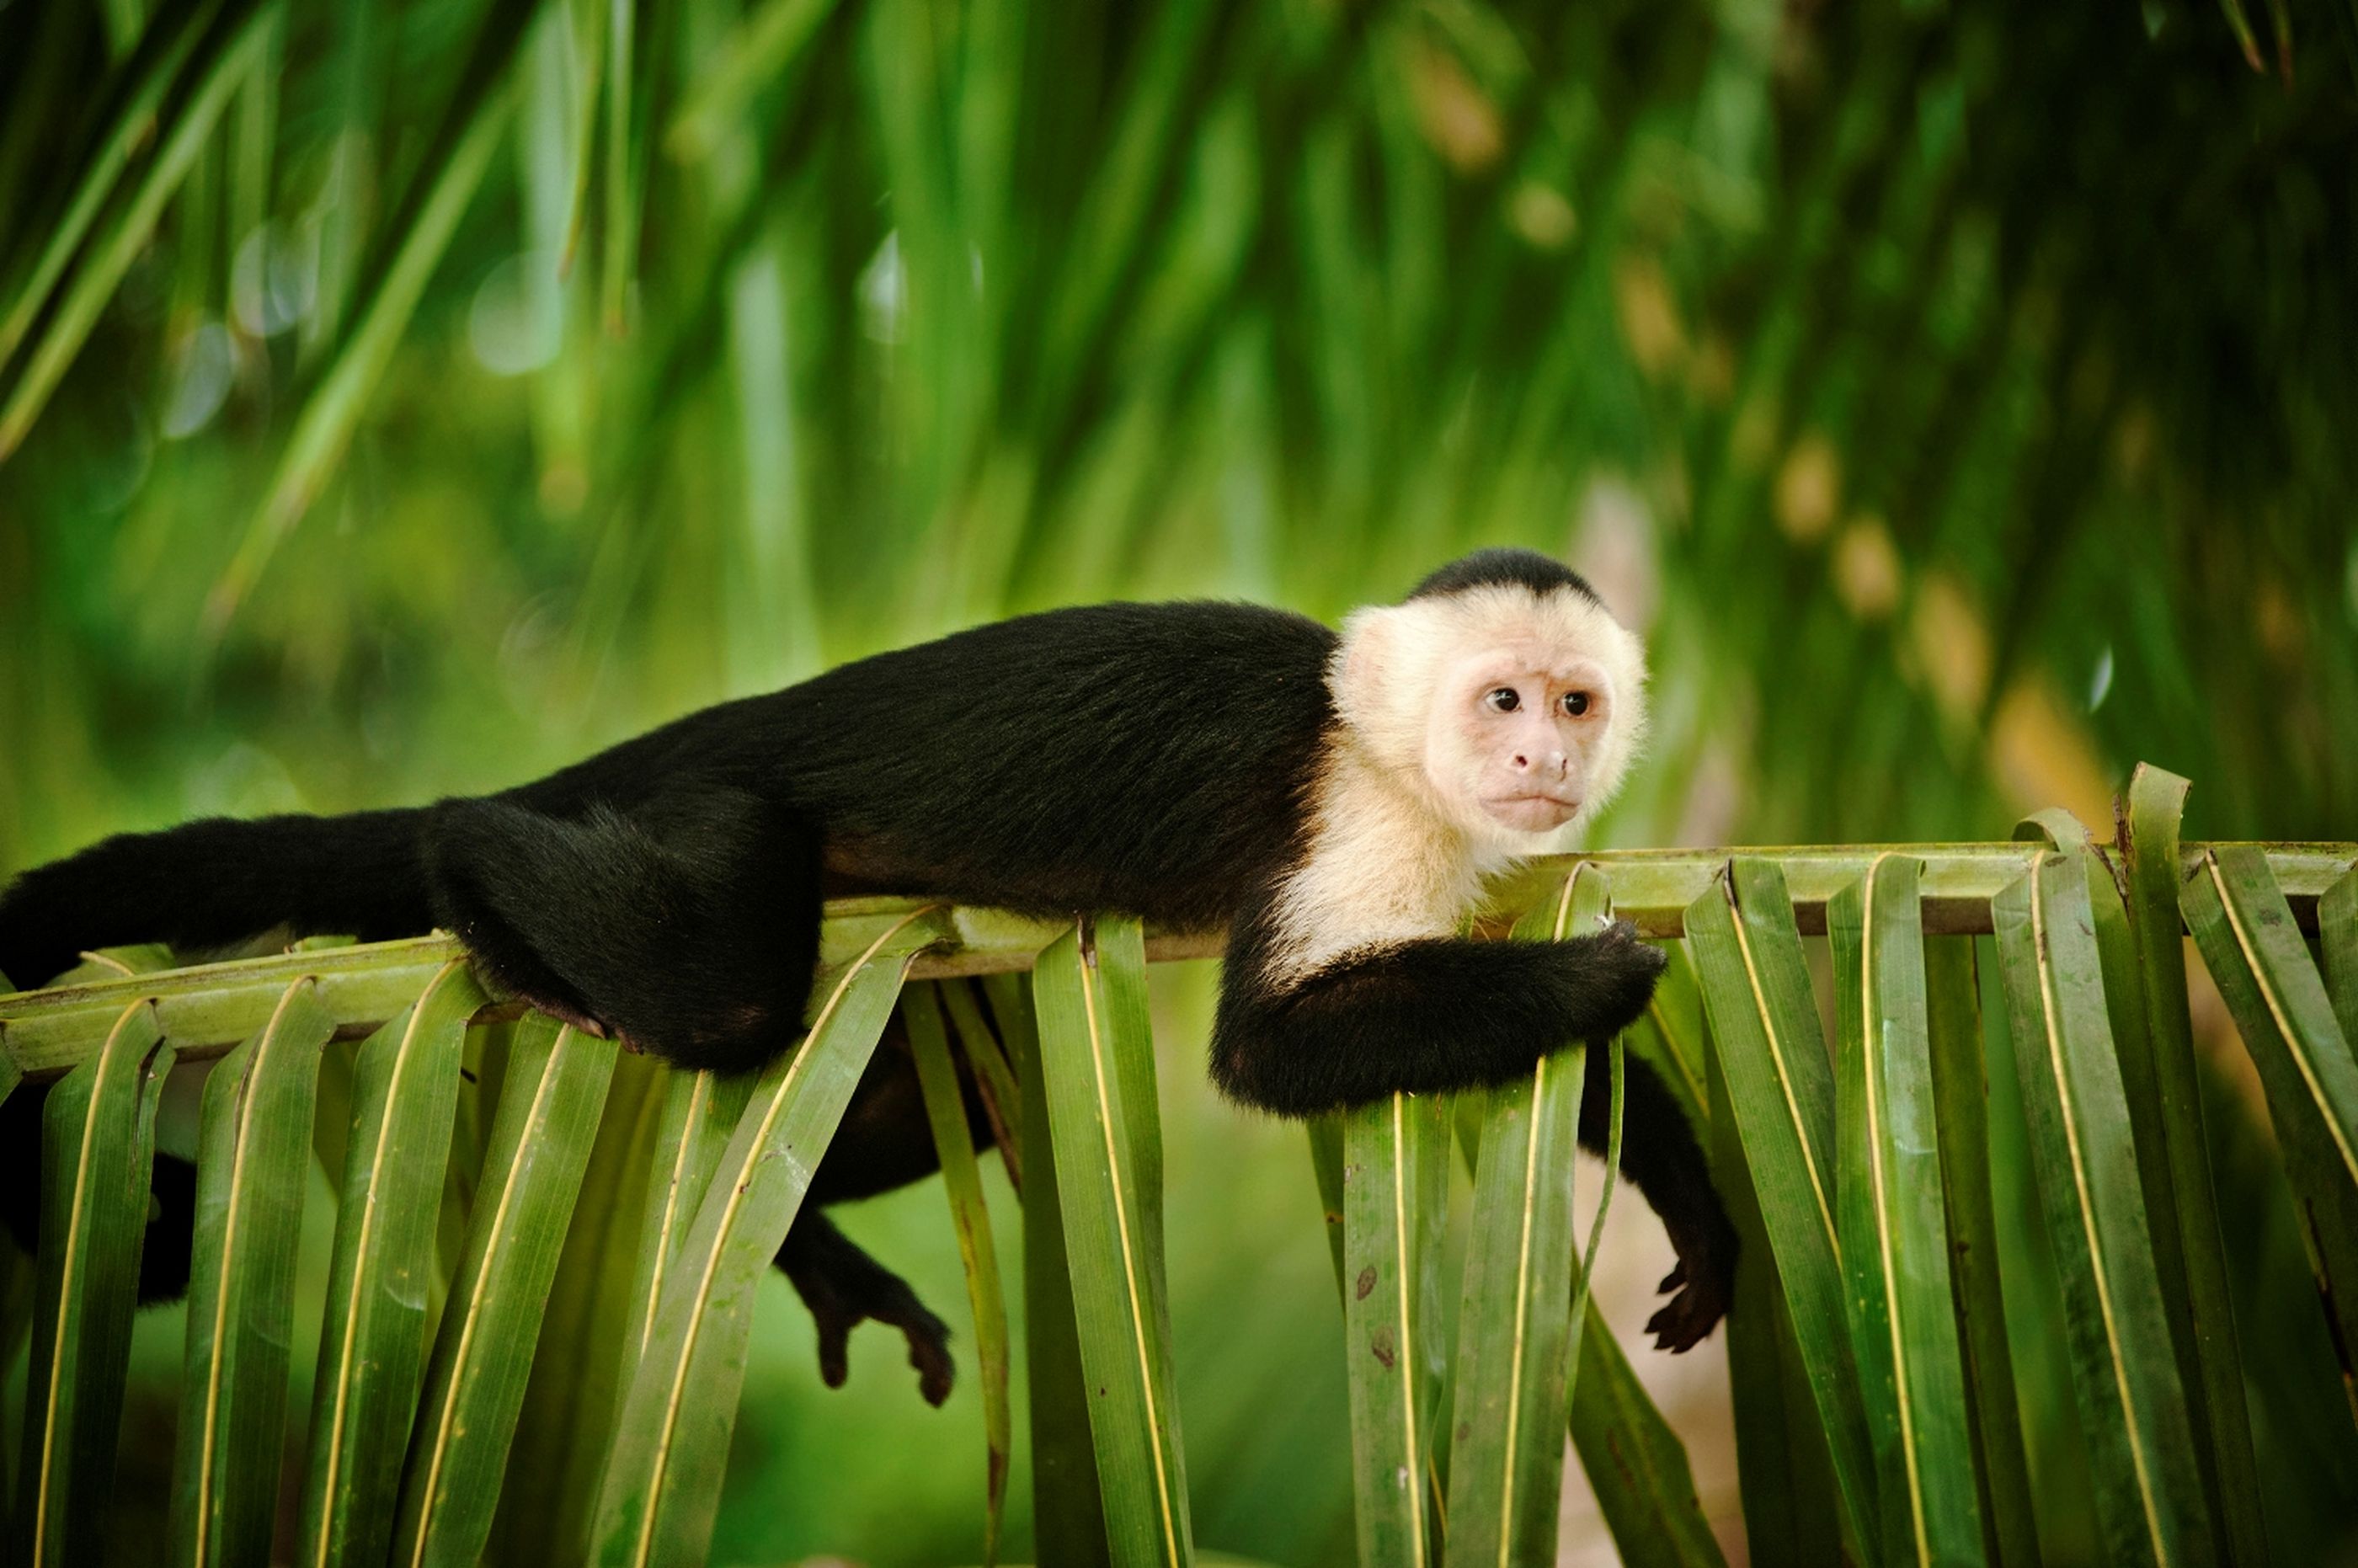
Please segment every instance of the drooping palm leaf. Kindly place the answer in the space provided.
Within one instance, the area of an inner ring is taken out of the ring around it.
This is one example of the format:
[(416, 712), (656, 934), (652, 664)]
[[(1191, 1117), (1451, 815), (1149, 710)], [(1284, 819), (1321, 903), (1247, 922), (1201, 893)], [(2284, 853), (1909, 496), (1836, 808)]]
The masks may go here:
[(2251, 1564), (2269, 1560), (2244, 1376), (2198, 1076), (2188, 997), (2180, 882), (2180, 819), (2189, 781), (2141, 763), (2128, 785), (2125, 817), (2125, 882), (2151, 1050), (2158, 1126), (2173, 1191), (2186, 1327), (2192, 1343), (2192, 1366), (2180, 1361), (2207, 1459), (2206, 1474), (2216, 1481), (2215, 1509), (2234, 1563)]
[(920, 987), (907, 992), (903, 1005), (934, 1141), (939, 1156), (968, 1287), (983, 1405), (987, 1467), (984, 1552), (986, 1568), (997, 1560), (1012, 1441), (1009, 1390), (1009, 1333), (997, 1260), (971, 1130), (936, 989)]
[(1152, 1042), (1145, 1001), (1142, 930), (1134, 919), (1084, 923), (1043, 952), (1033, 974), (1040, 1067), (1055, 1159), (1067, 1264), (1076, 1281), (1074, 1303), (1108, 1542), (1115, 1563), (1184, 1564), (1193, 1559), (1192, 1530), (1169, 1346), (1168, 1301), (1163, 1276), (1162, 1171)]
[(1950, 1271), (1964, 1375), (1965, 1416), (1969, 1422), (1987, 1560), (2005, 1568), (2025, 1568), (2039, 1562), (2039, 1545), (2012, 1353), (2006, 1337), (1997, 1220), (1990, 1173), (1988, 1096), (1974, 938), (1947, 936), (1925, 938), (1924, 961), (1932, 1098), (1951, 1253)]
[(1916, 860), (1896, 853), (1879, 860), (1861, 882), (1829, 903), (1828, 927), (1834, 956), (1840, 1147), (1837, 1207), (1854, 1349), (1877, 1470), (1881, 1535), (1890, 1559), (1924, 1563), (1973, 1561), (1984, 1546), (1963, 1368), (1954, 1305), (1932, 1074), (1930, 1013)]
[(1446, 1348), (1439, 1294), (1450, 1141), (1446, 1102), (1443, 1097), (1398, 1094), (1343, 1118), (1345, 1377), (1350, 1390), (1359, 1559), (1363, 1565), (1429, 1563), (1440, 1556), (1433, 1453)]
[(760, 1076), (676, 1260), (667, 1264), (656, 1321), (630, 1384), (599, 1501), (592, 1543), (599, 1562), (636, 1565), (701, 1562), (709, 1545), (743, 1374), (755, 1287), (783, 1245), (821, 1158), (879, 1038), (914, 954), (939, 935), (928, 909), (919, 909), (887, 928), (831, 986), (803, 1044)]
[(1035, 1545), (1039, 1560), (1089, 1565), (1113, 1562), (1092, 1427), (1090, 1386), (1084, 1369), (1060, 1193), (1062, 1185), (1043, 1068), (1033, 989), (1020, 976), (995, 976), (987, 983), (993, 1014), (1011, 1049), (1021, 1088), (1021, 1125), (1030, 1160), (1023, 1200), (1026, 1363)]
[(1621, 1561), (1630, 1568), (1725, 1568), (1725, 1559), (1699, 1504), (1685, 1446), (1658, 1409), (1601, 1316), (1590, 1314), (1582, 1332), (1570, 1422), (1572, 1440), (1592, 1483)]
[(1741, 1247), (1734, 1300), (1725, 1329), (1739, 1482), (1747, 1552), (1763, 1568), (1802, 1567), (1841, 1555), (1840, 1509), (1825, 1439), (1815, 1420), (1815, 1403), (1802, 1366), (1776, 1261), (1731, 1107), (1723, 1055), (1713, 1040), (1708, 1059), (1709, 1160)]
[(470, 1217), (467, 1247), (438, 1327), (406, 1466), (395, 1526), (394, 1561), (418, 1568), (429, 1563), (470, 1564), (481, 1558), (490, 1531), (545, 1307), (611, 1084), (615, 1054), (612, 1045), (537, 1016), (518, 1029), (484, 1162), (492, 1178), (480, 1187)]
[(2214, 1561), (2209, 1520), (2192, 1452), (2192, 1434), (2158, 1279), (2088, 899), (2087, 849), (2040, 852), (2028, 876), (1994, 900), (1993, 912), (2048, 1233), (2062, 1278), (2075, 1390), (2107, 1553), (2117, 1562), (2179, 1563)]
[(351, 1113), (313, 1406), (297, 1560), (311, 1568), (383, 1562), (388, 1557), (404, 1460), (423, 1379), (427, 1286), (434, 1269), (434, 1232), (450, 1141), (468, 1019), (486, 999), (465, 964), (449, 961), (434, 973), (412, 1005), (402, 1010), (361, 1046), (353, 1069)]
[(200, 1564), (251, 1563), (268, 1554), (275, 1524), (286, 1411), (303, 1191), (311, 1158), (313, 1104), (322, 1052), (334, 1025), (312, 998), (309, 981), (290, 984), (269, 1026), (213, 1065), (205, 1086), (178, 1457), (175, 1464), (171, 1552), (176, 1561)]
[[(2108, 860), (2093, 852), (2093, 841), (2086, 827), (2067, 811), (2054, 808), (2036, 814), (2017, 827), (2017, 838), (2073, 854), (2086, 871), (2089, 903), (2112, 1037), (2137, 1165), (2156, 1273), (2177, 1359), (2180, 1386), (2197, 1431), (2210, 1432), (2206, 1386), (2201, 1373), (2183, 1248), (2185, 1223), (2179, 1211), (2179, 1184), (2173, 1173), (2158, 1060), (2139, 937), (2133, 929), (2122, 885)], [(2224, 1509), (2212, 1448), (2203, 1443), (2193, 1454), (2214, 1536), (2213, 1549), (2224, 1557), (2229, 1552)]]
[(671, 1081), (687, 1076), (644, 1054), (618, 1054), (606, 1101), (540, 1326), (530, 1376), (506, 1465), (486, 1559), (503, 1561), (541, 1556), (569, 1562), (584, 1557), (605, 1454), (611, 1445), (626, 1381), (636, 1363), (644, 1309), (634, 1270), (624, 1266), (642, 1237), (655, 1169), (654, 1149)]
[(174, 1055), (151, 1007), (136, 1002), (122, 1013), (97, 1054), (58, 1081), (43, 1108), (41, 1240), (15, 1529), (22, 1563), (73, 1565), (97, 1551), (112, 1487), (146, 1212), (155, 1108)]
[[(2281, 891), (2265, 859), (2234, 847), (2221, 847), (2201, 855), (2180, 886), (2187, 921), (2259, 1072), (2287, 1170), (2299, 1200), (2300, 1225), (2322, 1305), (2333, 1325), (2344, 1386), (2358, 1414), (2358, 1069), (2325, 986), (2306, 951)], [(2331, 946), (2349, 940), (2338, 925)]]
[(1844, 1305), (1841, 1244), (1836, 1224), (1833, 1076), (1782, 873), (1774, 862), (1740, 856), (1728, 865), (1725, 884), (1708, 889), (1687, 908), (1687, 926), (1702, 974), (1713, 1035), (1728, 1084), (1733, 1114), (1839, 1485), (1847, 1537), (1872, 1553), (1880, 1541), (1874, 1469)]
[[(1493, 1564), (1549, 1561), (1553, 1557), (1574, 1336), (1572, 1309), (1577, 1255), (1573, 1207), (1573, 1180), (1587, 1049), (1603, 1047), (1575, 1044), (1537, 1063), (1531, 1081), (1492, 1090), (1484, 1108), (1475, 1182), (1475, 1221), (1468, 1243), (1452, 1398), (1446, 1562)], [(1568, 878), (1553, 905), (1537, 905), (1516, 928), (1520, 940), (1558, 940), (1595, 921), (1609, 900), (1602, 874), (1586, 869)]]
[(653, 1336), (669, 1272), (698, 1214), (711, 1181), (750, 1102), (756, 1084), (752, 1077), (673, 1070), (665, 1076), (659, 1117), (650, 1148), (649, 1202), (640, 1222), (632, 1298), (630, 1354), (633, 1363)]

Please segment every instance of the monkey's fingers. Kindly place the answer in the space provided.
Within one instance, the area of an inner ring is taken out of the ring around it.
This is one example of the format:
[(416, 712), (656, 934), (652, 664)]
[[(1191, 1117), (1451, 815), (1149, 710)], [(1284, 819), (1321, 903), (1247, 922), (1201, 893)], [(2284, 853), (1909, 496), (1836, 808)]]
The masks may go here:
[(955, 1362), (948, 1350), (948, 1330), (944, 1323), (921, 1306), (917, 1308), (924, 1321), (901, 1324), (909, 1349), (909, 1363), (919, 1373), (921, 1395), (928, 1404), (939, 1408), (947, 1398), (955, 1380)]
[(1699, 1281), (1688, 1283), (1648, 1321), (1645, 1331), (1655, 1336), (1656, 1347), (1677, 1355), (1691, 1349), (1709, 1335), (1725, 1314), (1729, 1303), (1727, 1292)]
[(1668, 954), (1664, 949), (1644, 941), (1635, 925), (1627, 919), (1615, 919), (1605, 925), (1598, 933), (1601, 946), (1626, 953), (1631, 961), (1639, 968), (1658, 975), (1668, 967)]
[(1683, 1297), (1660, 1309), (1650, 1318), (1645, 1331), (1655, 1336), (1655, 1348), (1681, 1355), (1690, 1349), (1708, 1333), (1708, 1326), (1697, 1327)]
[(950, 1332), (946, 1325), (921, 1303), (907, 1288), (895, 1279), (896, 1289), (882, 1292), (863, 1303), (865, 1316), (900, 1330), (907, 1343), (909, 1365), (918, 1372), (921, 1396), (931, 1405), (939, 1407), (948, 1396), (955, 1379), (955, 1361), (949, 1351)]
[(864, 1321), (873, 1321), (899, 1330), (908, 1344), (909, 1364), (918, 1372), (921, 1396), (936, 1408), (946, 1400), (955, 1380), (955, 1360), (949, 1351), (949, 1327), (894, 1278), (890, 1286), (881, 1287), (853, 1302), (816, 1291), (820, 1299), (810, 1303), (817, 1330), (819, 1368), (824, 1384), (832, 1390), (843, 1387), (848, 1378), (848, 1342), (851, 1331)]
[(823, 1383), (831, 1390), (843, 1388), (848, 1377), (848, 1343), (849, 1329), (860, 1321), (858, 1314), (839, 1315), (829, 1314), (817, 1317), (819, 1367)]

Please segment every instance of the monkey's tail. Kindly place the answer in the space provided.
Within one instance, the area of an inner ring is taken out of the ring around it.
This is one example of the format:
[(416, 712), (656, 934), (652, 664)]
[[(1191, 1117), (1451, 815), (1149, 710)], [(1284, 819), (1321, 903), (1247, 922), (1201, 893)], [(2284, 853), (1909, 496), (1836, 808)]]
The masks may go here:
[(0, 897), (0, 972), (17, 987), (38, 987), (69, 968), (86, 949), (157, 940), (185, 952), (224, 946), (283, 926), (296, 935), (352, 935), (366, 941), (424, 934), (434, 923), (421, 831), (425, 809), (364, 812), (337, 816), (284, 816), (248, 820), (205, 818), (160, 832), (120, 835), (22, 874)]

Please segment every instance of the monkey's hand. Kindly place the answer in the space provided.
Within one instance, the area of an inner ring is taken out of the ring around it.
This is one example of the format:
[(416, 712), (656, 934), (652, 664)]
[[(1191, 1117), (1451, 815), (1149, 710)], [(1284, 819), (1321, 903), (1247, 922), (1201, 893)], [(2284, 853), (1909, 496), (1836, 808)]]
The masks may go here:
[(1591, 975), (1597, 993), (1600, 1015), (1610, 1022), (1604, 1034), (1617, 1033), (1642, 1018), (1669, 960), (1664, 950), (1641, 940), (1635, 925), (1627, 920), (1612, 920), (1579, 945), (1583, 949), (1580, 963)]
[(817, 1328), (820, 1372), (827, 1388), (842, 1388), (847, 1379), (848, 1336), (860, 1322), (871, 1320), (900, 1329), (908, 1344), (910, 1365), (918, 1371), (921, 1396), (938, 1408), (947, 1397), (956, 1377), (947, 1325), (921, 1303), (904, 1281), (881, 1265), (843, 1235), (817, 1208), (806, 1208), (798, 1217), (776, 1260), (813, 1314)]
[(1679, 1260), (1657, 1290), (1676, 1294), (1647, 1321), (1646, 1331), (1656, 1336), (1656, 1347), (1678, 1354), (1689, 1350), (1708, 1335), (1732, 1306), (1738, 1239), (1715, 1202), (1704, 1208), (1673, 1205), (1661, 1215)]
[(1714, 1328), (1732, 1304), (1732, 1271), (1699, 1272), (1691, 1280), (1688, 1263), (1682, 1259), (1659, 1284), (1658, 1291), (1678, 1292), (1648, 1320), (1645, 1331), (1656, 1336), (1656, 1347), (1676, 1354), (1690, 1350)]
[(1381, 1100), (1397, 1091), (1429, 1094), (1529, 1079), (1535, 1062), (1576, 1040), (1610, 1038), (1643, 1014), (1667, 959), (1624, 922), (1555, 942), (1488, 941), (1450, 937), (1384, 942), (1347, 952), (1305, 974), (1287, 972), (1269, 920), (1249, 915), (1232, 932), (1214, 1032), (1212, 1070), (1218, 1086), (1232, 1098), (1284, 1115), (1303, 1116)]

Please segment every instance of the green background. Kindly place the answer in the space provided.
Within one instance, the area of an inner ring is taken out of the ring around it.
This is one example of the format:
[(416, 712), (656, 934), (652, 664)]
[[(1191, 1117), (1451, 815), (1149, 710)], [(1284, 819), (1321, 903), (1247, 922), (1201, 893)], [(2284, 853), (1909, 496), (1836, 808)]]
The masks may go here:
[[(514, 783), (696, 707), (998, 614), (1103, 597), (1250, 596), (1333, 618), (1476, 544), (1520, 542), (1568, 557), (1650, 638), (1657, 718), (1650, 757), (1596, 841), (1632, 844), (2002, 838), (2026, 807), (2062, 803), (2104, 828), (2110, 793), (2142, 757), (2193, 778), (2190, 837), (2353, 838), (2358, 822), (2358, 11), (2298, 0), (2256, 19), (2251, 68), (2230, 10), (2187, 3), (1981, 5), (1169, 4), (1117, 9), (903, 0), (630, 0), (68, 5), (12, 6), (0, 95), (0, 302), (16, 307), (135, 68), (200, 10), (199, 61), (134, 145), (132, 172), (0, 361), (1, 871), (189, 815), (395, 805)], [(1286, 1563), (1331, 1562), (1349, 1541), (1344, 1403), (1324, 1249), (1298, 1131), (1218, 1107), (1199, 1076), (1207, 967), (1159, 972), (1175, 1331), (1199, 1541)], [(981, 1446), (972, 1387), (930, 1412), (882, 1329), (858, 1336), (848, 1391), (817, 1387), (807, 1319), (779, 1281), (757, 1335), (719, 1559), (945, 1563), (979, 1552)], [(2277, 1545), (2323, 1554), (2348, 1530), (2358, 1464), (2233, 1033), (2212, 1008), (2231, 1238), (2256, 1328), (2244, 1333)], [(2017, 1332), (2050, 1548), (2091, 1551), (2028, 1193), (1999, 1194), (2028, 1283)], [(955, 1322), (964, 1298), (940, 1190), (927, 1184), (851, 1212), (846, 1225)], [(143, 1319), (126, 1489), (160, 1498), (180, 1325)], [(149, 222), (131, 197), (181, 126), (196, 140)], [(1995, 1064), (2001, 1154), (2019, 1128)], [(1028, 1550), (1020, 1457), (1011, 1545)]]

